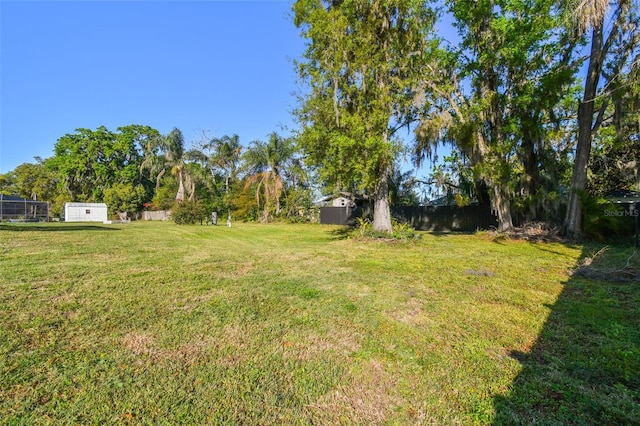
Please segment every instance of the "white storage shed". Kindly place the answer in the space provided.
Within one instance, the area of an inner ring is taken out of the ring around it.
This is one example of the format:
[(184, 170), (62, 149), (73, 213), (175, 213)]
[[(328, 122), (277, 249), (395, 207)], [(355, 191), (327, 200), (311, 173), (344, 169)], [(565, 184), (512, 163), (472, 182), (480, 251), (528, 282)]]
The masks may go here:
[(103, 203), (65, 203), (65, 222), (104, 222), (108, 220), (107, 205)]

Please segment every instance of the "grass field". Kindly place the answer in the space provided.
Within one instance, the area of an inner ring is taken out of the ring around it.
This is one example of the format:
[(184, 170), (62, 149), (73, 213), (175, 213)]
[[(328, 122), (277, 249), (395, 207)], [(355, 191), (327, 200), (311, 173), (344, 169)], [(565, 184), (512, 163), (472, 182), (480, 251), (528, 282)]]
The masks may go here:
[[(272, 225), (238, 224), (232, 228), (137, 222), (125, 225), (56, 224), (0, 224), (0, 424), (365, 424), (640, 424), (640, 283), (615, 284), (571, 277), (570, 272), (580, 259), (599, 248), (504, 240), (485, 235), (424, 235), (421, 241), (397, 244), (349, 239), (341, 228), (316, 225)], [(609, 251), (624, 260), (632, 248), (619, 248)]]

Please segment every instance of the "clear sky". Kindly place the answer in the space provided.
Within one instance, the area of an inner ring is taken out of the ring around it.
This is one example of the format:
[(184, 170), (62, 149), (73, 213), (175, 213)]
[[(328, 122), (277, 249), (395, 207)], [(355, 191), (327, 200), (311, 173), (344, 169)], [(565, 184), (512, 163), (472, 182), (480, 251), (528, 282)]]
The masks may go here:
[(133, 124), (148, 125), (166, 134), (175, 126), (182, 131), (188, 144), (201, 140), (204, 131), (213, 136), (237, 133), (244, 145), (256, 139), (264, 139), (272, 131), (288, 134), (282, 127), (294, 127), (291, 111), (296, 105), (297, 81), (292, 61), (304, 51), (304, 43), (290, 19), (290, 1), (34, 1), (0, 0), (0, 173), (5, 173), (26, 162), (34, 162), (34, 157), (51, 158), (56, 139), (79, 128), (94, 129), (102, 125), (113, 131), (118, 127)]

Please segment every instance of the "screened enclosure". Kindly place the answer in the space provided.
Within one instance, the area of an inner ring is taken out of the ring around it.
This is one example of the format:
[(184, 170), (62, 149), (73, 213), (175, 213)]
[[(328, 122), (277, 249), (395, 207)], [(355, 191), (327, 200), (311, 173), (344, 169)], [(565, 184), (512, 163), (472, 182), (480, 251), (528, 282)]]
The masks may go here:
[(0, 221), (10, 220), (11, 221), (48, 221), (49, 217), (49, 203), (44, 201), (39, 201), (1, 194), (0, 195)]

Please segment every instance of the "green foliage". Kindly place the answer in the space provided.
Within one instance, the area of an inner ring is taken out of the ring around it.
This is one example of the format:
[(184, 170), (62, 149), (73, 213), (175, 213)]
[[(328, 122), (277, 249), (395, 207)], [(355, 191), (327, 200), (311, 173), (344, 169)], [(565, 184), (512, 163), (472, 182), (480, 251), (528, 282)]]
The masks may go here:
[(468, 206), (470, 202), (469, 198), (459, 193), (458, 192), (455, 196), (455, 202), (457, 206), (462, 207)]
[(266, 222), (273, 218), (281, 217), (282, 209), (281, 196), (285, 193), (289, 184), (296, 185), (296, 179), (292, 182), (286, 180), (294, 162), (297, 148), (293, 139), (283, 137), (274, 132), (270, 134), (267, 142), (257, 140), (252, 142), (243, 155), (243, 167), (246, 174), (244, 187), (245, 191), (250, 189), (255, 195), (256, 204), (261, 211), (260, 216), (260, 222)]
[[(351, 0), (336, 2), (313, 0), (299, 0), (293, 5), (294, 21), (308, 42), (303, 61), (297, 63), (300, 76), (311, 87), (297, 113), (301, 126), (300, 141), (310, 163), (318, 167), (319, 177), (330, 190), (367, 191), (377, 200), (388, 202), (387, 179), (400, 150), (400, 141), (394, 138), (395, 132), (412, 121), (419, 105), (414, 91), (424, 79), (432, 46), (430, 39), (435, 17), (434, 13), (425, 2), (411, 0), (377, 1)], [(374, 211), (374, 215), (389, 216), (384, 212)], [(389, 230), (391, 224), (384, 224)]]
[(565, 218), (566, 208), (566, 200), (556, 191), (547, 192), (546, 188), (539, 188), (535, 194), (531, 195), (523, 195), (519, 194), (513, 197), (512, 204), (515, 215), (520, 217), (520, 222), (526, 222), (543, 221), (552, 226), (561, 226)]
[(498, 214), (501, 227), (509, 227), (511, 223), (510, 203), (514, 194), (534, 195), (543, 185), (548, 192), (560, 189), (556, 165), (558, 150), (563, 149), (562, 141), (551, 135), (559, 128), (567, 128), (558, 105), (571, 94), (572, 80), (579, 64), (573, 58), (573, 47), (556, 11), (556, 2), (549, 0), (532, 2), (515, 0), (477, 1), (458, 0), (445, 2), (454, 20), (453, 24), (458, 30), (462, 42), (440, 53), (434, 80), (427, 85), (427, 96), (432, 100), (416, 130), (417, 142), (415, 157), (418, 162), (433, 154), (439, 143), (450, 144), (461, 153), (472, 176), (463, 179), (475, 186), (473, 191), (481, 202), (483, 192), (487, 194)]
[(606, 115), (612, 116), (612, 122), (600, 127), (595, 135), (589, 163), (587, 186), (589, 193), (598, 196), (605, 196), (614, 191), (626, 189), (640, 191), (640, 66), (636, 70), (614, 82), (613, 101), (606, 110)]
[(144, 179), (139, 173), (139, 169), (142, 163), (142, 153), (138, 144), (143, 138), (141, 134), (144, 130), (153, 134), (153, 129), (140, 126), (131, 126), (119, 128), (117, 132), (113, 132), (102, 126), (94, 130), (78, 128), (75, 133), (65, 135), (58, 139), (54, 149), (55, 155), (47, 161), (47, 166), (56, 173), (60, 181), (60, 190), (68, 192), (74, 201), (99, 202), (103, 200), (104, 191), (116, 183), (129, 183), (133, 185), (144, 184)]
[(420, 204), (420, 198), (416, 191), (416, 183), (413, 177), (413, 170), (402, 172), (399, 166), (395, 165), (388, 179), (389, 183), (390, 202), (392, 206), (414, 206)]
[(178, 189), (178, 184), (172, 176), (164, 176), (160, 181), (159, 187), (156, 191), (152, 200), (152, 205), (154, 210), (171, 210), (175, 204), (175, 195)]
[(356, 229), (351, 232), (351, 236), (357, 239), (371, 239), (375, 240), (380, 239), (387, 241), (407, 241), (420, 240), (422, 237), (409, 224), (399, 222), (395, 219), (392, 219), (392, 232), (390, 233), (377, 231), (373, 229), (373, 224), (369, 218), (357, 218)]
[[(239, 136), (235, 134), (231, 136), (225, 135), (220, 138), (213, 138), (203, 146), (204, 161), (205, 169), (210, 170), (213, 181), (209, 183), (208, 187), (215, 195), (209, 198), (209, 203), (213, 211), (229, 211), (235, 209), (235, 201), (239, 191), (240, 187), (237, 175), (242, 153), (242, 146), (239, 141)], [(217, 173), (222, 175), (220, 179), (216, 178)], [(204, 154), (210, 150), (211, 154)]]
[(29, 163), (25, 163), (20, 165), (15, 168), (12, 174), (12, 181), (17, 195), (24, 198), (31, 199), (35, 197), (38, 200), (51, 201), (56, 194), (57, 176), (46, 166), (45, 162), (41, 161), (35, 164)]
[(204, 204), (198, 201), (185, 201), (180, 203), (176, 203), (171, 212), (171, 218), (175, 223), (180, 225), (185, 224), (201, 224), (207, 221), (209, 213)]
[(261, 210), (256, 200), (255, 191), (251, 186), (247, 187), (245, 185), (245, 189), (239, 193), (234, 201), (234, 217), (241, 220), (249, 222), (257, 222), (260, 218)]
[(107, 205), (111, 213), (136, 213), (141, 211), (145, 201), (146, 193), (145, 188), (141, 185), (134, 186), (130, 183), (116, 183), (111, 187), (106, 189), (104, 193), (104, 201)]
[(156, 183), (155, 188), (157, 194), (161, 181), (167, 173), (175, 177), (177, 184), (177, 190), (174, 197), (175, 201), (182, 201), (187, 198), (193, 200), (195, 196), (196, 186), (196, 182), (198, 179), (198, 169), (197, 164), (189, 164), (189, 159), (198, 156), (199, 153), (188, 152), (185, 147), (184, 137), (179, 128), (174, 128), (166, 135), (157, 135), (149, 139), (144, 152), (144, 159), (140, 165), (140, 170), (148, 172), (151, 176), (155, 176)]
[(427, 196), (433, 199), (445, 196), (451, 201), (460, 201), (462, 204), (469, 203), (472, 198), (479, 202), (483, 198), (484, 194), (477, 194), (477, 189), (475, 186), (473, 172), (471, 166), (464, 161), (459, 152), (453, 151), (451, 154), (444, 157), (442, 162), (433, 166), (427, 181), (417, 181), (422, 185)]
[(0, 174), (0, 193), (4, 194), (11, 195), (17, 192), (15, 185), (15, 177), (12, 171), (7, 173)]
[(313, 194), (311, 190), (301, 187), (292, 187), (287, 189), (283, 203), (283, 210), (285, 214), (285, 219), (291, 223), (301, 223), (310, 222), (314, 216), (314, 209), (312, 196)]
[(49, 208), (50, 216), (55, 217), (64, 217), (64, 207), (67, 202), (75, 202), (68, 193), (64, 192), (57, 192), (53, 200), (51, 200)]
[(604, 199), (591, 196), (585, 190), (579, 193), (584, 217), (583, 224), (584, 234), (587, 238), (596, 239), (602, 241), (611, 237), (626, 237), (633, 234), (634, 230), (634, 224), (630, 215), (626, 214), (622, 207)]
[[(637, 120), (639, 108), (638, 88), (640, 81), (637, 64), (640, 53), (640, 37), (638, 31), (640, 24), (640, 2), (636, 0), (587, 3), (568, 1), (564, 11), (577, 37), (589, 42), (591, 48), (586, 58), (588, 62), (583, 85), (584, 93), (577, 111), (577, 123), (578, 131), (568, 205), (566, 227), (568, 236), (581, 236), (583, 229), (580, 192), (588, 187), (588, 169), (594, 137), (597, 130), (608, 126), (608, 121), (612, 118), (618, 135), (627, 135), (637, 139), (640, 124)], [(608, 104), (613, 101), (615, 107), (613, 117), (607, 114)], [(625, 162), (634, 160), (630, 159), (619, 159)]]

